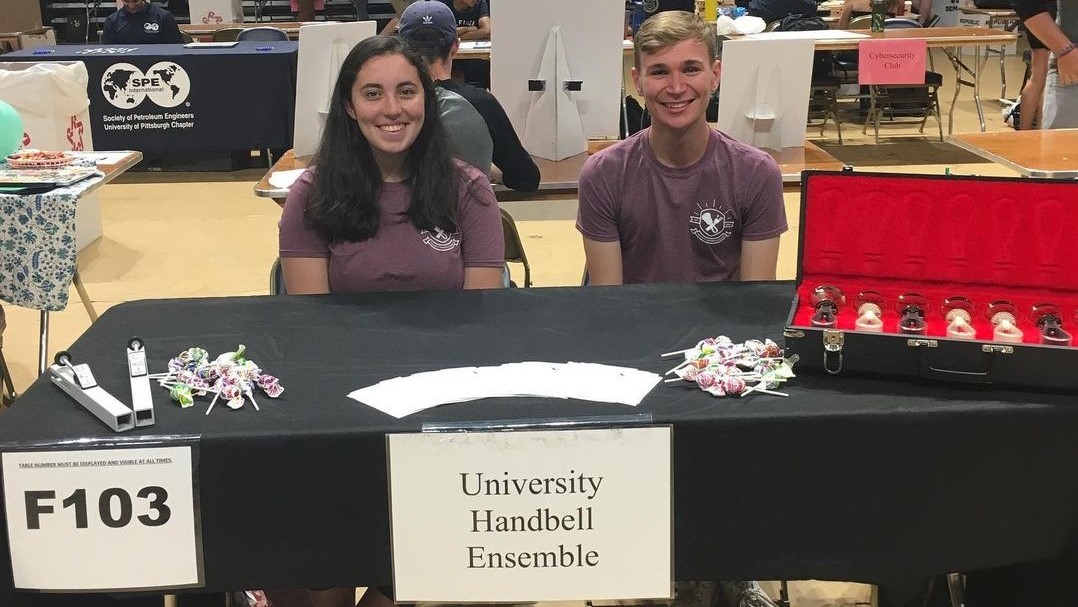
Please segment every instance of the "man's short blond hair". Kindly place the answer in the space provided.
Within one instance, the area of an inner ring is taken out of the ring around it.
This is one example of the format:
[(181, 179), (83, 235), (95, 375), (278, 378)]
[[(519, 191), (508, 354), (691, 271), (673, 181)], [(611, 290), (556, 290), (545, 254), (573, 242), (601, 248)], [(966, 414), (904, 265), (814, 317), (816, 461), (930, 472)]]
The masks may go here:
[(634, 38), (634, 60), (636, 68), (640, 69), (642, 53), (653, 54), (687, 40), (698, 41), (707, 48), (710, 63), (718, 59), (718, 42), (715, 31), (715, 26), (706, 22), (697, 14), (684, 11), (663, 11), (649, 18), (642, 24)]

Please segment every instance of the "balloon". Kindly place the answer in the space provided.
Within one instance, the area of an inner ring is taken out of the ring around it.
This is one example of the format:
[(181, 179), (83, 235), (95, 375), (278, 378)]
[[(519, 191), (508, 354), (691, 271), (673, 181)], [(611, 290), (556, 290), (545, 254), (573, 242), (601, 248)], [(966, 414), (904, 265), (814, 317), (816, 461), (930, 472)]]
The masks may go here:
[(24, 123), (17, 111), (9, 104), (0, 100), (0, 158), (5, 157), (14, 152), (18, 149), (22, 142), (24, 131)]

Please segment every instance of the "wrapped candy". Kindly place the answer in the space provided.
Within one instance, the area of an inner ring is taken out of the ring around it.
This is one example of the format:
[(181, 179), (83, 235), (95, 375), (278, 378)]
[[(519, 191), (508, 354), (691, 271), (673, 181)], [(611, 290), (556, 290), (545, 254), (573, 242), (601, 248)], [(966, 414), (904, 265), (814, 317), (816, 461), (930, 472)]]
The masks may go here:
[(689, 381), (696, 383), (700, 389), (716, 396), (741, 395), (759, 392), (783, 396), (787, 395), (772, 390), (794, 376), (792, 368), (798, 357), (784, 358), (782, 349), (771, 339), (758, 340), (751, 339), (741, 343), (735, 343), (727, 337), (722, 335), (702, 340), (692, 348), (666, 354), (662, 356), (683, 355), (684, 360), (668, 372), (678, 377), (666, 382)]
[(270, 375), (263, 374), (256, 381), (257, 385), (271, 398), (277, 398), (285, 390), (280, 384), (278, 378)]
[(170, 398), (178, 403), (183, 408), (191, 407), (194, 403), (192, 392), (190, 387), (184, 384), (176, 384), (170, 387)]
[(206, 414), (211, 411), (218, 398), (222, 398), (230, 409), (241, 409), (246, 399), (250, 400), (255, 409), (259, 409), (253, 393), (256, 388), (260, 389), (271, 398), (278, 398), (285, 391), (277, 377), (264, 374), (260, 366), (245, 357), (246, 349), (242, 344), (234, 351), (224, 353), (212, 359), (206, 350), (197, 347), (186, 349), (168, 362), (168, 372), (150, 375), (170, 391), (170, 396), (184, 407), (192, 406), (195, 396), (204, 396), (209, 392), (215, 393)]

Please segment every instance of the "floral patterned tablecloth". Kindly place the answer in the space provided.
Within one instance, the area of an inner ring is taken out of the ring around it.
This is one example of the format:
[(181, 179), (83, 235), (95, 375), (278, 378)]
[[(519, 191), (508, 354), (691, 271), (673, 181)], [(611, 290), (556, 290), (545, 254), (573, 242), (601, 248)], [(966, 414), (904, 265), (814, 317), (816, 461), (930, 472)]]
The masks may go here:
[(85, 179), (66, 187), (55, 189), (43, 194), (23, 195), (0, 194), (0, 299), (15, 305), (41, 310), (54, 311), (63, 310), (67, 306), (69, 290), (76, 267), (76, 249), (75, 228), (76, 206), (82, 195), (103, 179), (102, 175)]

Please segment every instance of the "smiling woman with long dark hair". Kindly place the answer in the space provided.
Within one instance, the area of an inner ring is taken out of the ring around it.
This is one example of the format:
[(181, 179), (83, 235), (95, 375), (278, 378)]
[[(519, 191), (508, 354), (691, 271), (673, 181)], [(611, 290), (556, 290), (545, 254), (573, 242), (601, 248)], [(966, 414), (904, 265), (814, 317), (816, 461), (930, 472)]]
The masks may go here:
[(293, 294), (359, 291), (440, 290), (500, 287), (504, 257), (500, 212), (488, 179), (482, 172), (454, 158), (440, 119), (434, 85), (423, 60), (395, 37), (371, 37), (357, 44), (345, 59), (338, 77), (320, 145), (311, 166), (291, 188), (280, 223), (279, 247), (286, 291)]

